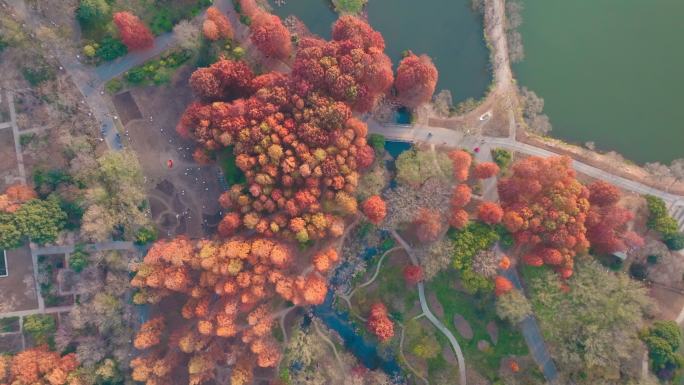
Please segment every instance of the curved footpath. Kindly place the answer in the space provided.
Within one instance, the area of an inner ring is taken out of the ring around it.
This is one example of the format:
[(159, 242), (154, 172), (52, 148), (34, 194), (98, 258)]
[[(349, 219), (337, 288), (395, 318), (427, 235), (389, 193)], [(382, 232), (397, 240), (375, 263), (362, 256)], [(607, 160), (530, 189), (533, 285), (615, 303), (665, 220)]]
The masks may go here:
[[(441, 332), (447, 337), (457, 357), (459, 372), (459, 380), (458, 385), (466, 385), (466, 377), (465, 362), (462, 350), (458, 342), (449, 329), (444, 326), (441, 322), (430, 310), (426, 300), (423, 281), (417, 284), (420, 304), (423, 313), (430, 322)], [(412, 249), (395, 230), (391, 230), (392, 235), (402, 246), (405, 249), (413, 264), (417, 266), (419, 265), (417, 257), (413, 253)]]

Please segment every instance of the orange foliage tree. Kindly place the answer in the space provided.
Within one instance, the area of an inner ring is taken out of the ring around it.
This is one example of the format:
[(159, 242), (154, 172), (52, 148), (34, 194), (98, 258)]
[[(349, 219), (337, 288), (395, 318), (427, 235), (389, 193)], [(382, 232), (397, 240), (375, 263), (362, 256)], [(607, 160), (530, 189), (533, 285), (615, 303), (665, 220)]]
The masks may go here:
[(460, 184), (455, 187), (450, 200), (450, 203), (453, 209), (462, 208), (466, 206), (470, 201), (472, 196), (472, 191), (468, 185), (464, 184)]
[(387, 213), (385, 201), (381, 197), (377, 195), (373, 195), (363, 202), (362, 207), (364, 213), (370, 222), (377, 225), (384, 219)]
[[(183, 238), (160, 241), (154, 244), (140, 264), (133, 267), (136, 274), (130, 284), (139, 289), (134, 298), (135, 303), (157, 303), (167, 297), (174, 296), (172, 303), (182, 302), (182, 306), (177, 310), (188, 321), (179, 330), (172, 330), (164, 334), (163, 319), (158, 318), (144, 324), (135, 339), (136, 348), (145, 349), (158, 344), (163, 335), (168, 335), (168, 342), (159, 350), (143, 356), (132, 364), (136, 376), (149, 384), (167, 380), (170, 370), (161, 376), (148, 369), (158, 364), (172, 368), (184, 355), (189, 356), (188, 369), (192, 383), (200, 383), (213, 377), (216, 364), (222, 355), (230, 353), (261, 367), (273, 367), (279, 360), (280, 354), (271, 333), (274, 316), (274, 295), (298, 305), (316, 305), (324, 302), (327, 292), (327, 280), (316, 271), (304, 275), (296, 272), (297, 262), (291, 246), (283, 242), (264, 238), (248, 239), (237, 237), (220, 242), (205, 240), (193, 241)], [(314, 265), (318, 272), (328, 271), (338, 260), (337, 253), (332, 249), (315, 256)]]
[(496, 175), (500, 172), (500, 169), (496, 163), (490, 162), (483, 162), (476, 165), (473, 171), (473, 175), (478, 179), (486, 179), (492, 177)]
[(205, 38), (209, 40), (214, 41), (218, 40), (220, 37), (220, 33), (218, 27), (215, 22), (209, 19), (206, 19), (203, 23), (202, 28), (203, 34)]
[(500, 223), (503, 217), (503, 211), (501, 207), (497, 203), (491, 202), (482, 202), (478, 207), (478, 219), (487, 224), (491, 225)]
[(452, 160), (453, 166), (453, 170), (454, 178), (458, 181), (462, 182), (468, 180), (470, 167), (472, 163), (472, 159), (471, 155), (467, 152), (462, 150), (454, 150), (448, 153), (448, 157)]
[(8, 186), (4, 194), (0, 195), (0, 212), (15, 212), (24, 203), (30, 200), (37, 198), (37, 195), (31, 187), (21, 184), (17, 184)]
[(498, 296), (510, 292), (513, 288), (513, 286), (511, 282), (506, 278), (502, 276), (496, 276), (495, 279), (495, 294)]
[[(227, 17), (216, 7), (212, 6), (207, 9), (206, 18), (203, 25), (203, 29), (205, 37), (210, 40), (227, 39), (233, 39), (233, 29), (231, 24)], [(211, 30), (211, 32), (208, 36), (207, 29)]]
[(146, 349), (159, 344), (161, 335), (164, 330), (164, 320), (161, 316), (156, 318), (142, 324), (134, 340), (134, 345), (136, 349)]
[[(584, 253), (588, 250), (589, 244), (586, 234), (587, 230), (585, 224), (590, 207), (589, 198), (589, 190), (577, 181), (569, 157), (553, 157), (549, 158), (529, 157), (514, 164), (512, 176), (500, 180), (498, 188), (504, 211), (503, 224), (514, 236), (517, 246), (523, 249), (525, 263), (538, 266), (546, 261), (554, 261), (554, 267), (564, 276), (572, 275), (573, 259), (577, 253)], [(549, 250), (555, 250), (561, 255), (558, 259), (555, 252), (551, 255)]]
[(391, 339), (394, 335), (394, 325), (388, 316), (387, 309), (383, 303), (376, 303), (371, 306), (370, 313), (367, 323), (368, 330), (376, 336), (381, 342), (385, 342)]
[[(199, 145), (196, 160), (206, 162), (217, 152), (230, 146), (236, 158), (236, 165), (245, 175), (247, 183), (233, 185), (221, 198), (221, 206), (231, 215), (222, 221), (219, 230), (221, 235), (230, 236), (242, 227), (267, 236), (279, 236), (304, 242), (342, 234), (344, 227), (343, 216), (357, 212), (357, 203), (353, 195), (359, 181), (359, 170), (369, 166), (374, 160), (374, 150), (366, 143), (367, 125), (353, 117), (350, 106), (357, 107), (361, 101), (357, 96), (374, 100), (391, 86), (391, 63), (382, 50), (384, 44), (381, 37), (364, 22), (354, 18), (343, 17), (333, 27), (337, 40), (331, 42), (315, 39), (303, 39), (299, 45), (292, 74), (288, 75), (274, 72), (254, 77), (246, 64), (223, 59), (207, 68), (198, 69), (191, 77), (190, 84), (201, 101), (189, 105), (176, 128), (183, 137), (195, 139)], [(346, 92), (337, 93), (335, 83), (325, 83), (334, 75), (353, 81), (345, 89), (354, 91), (354, 98)], [(319, 79), (310, 69), (327, 65), (327, 75)]]
[(150, 48), (154, 45), (154, 38), (151, 32), (137, 16), (129, 12), (118, 12), (113, 15), (113, 21), (117, 28), (120, 37), (123, 43), (127, 46), (129, 50), (138, 50)]
[(465, 228), (468, 223), (469, 219), (469, 214), (465, 210), (461, 209), (456, 209), (451, 211), (449, 218), (449, 225), (455, 228), (460, 230)]
[(4, 362), (0, 362), (0, 383), (5, 384), (66, 385), (75, 385), (82, 384), (84, 380), (78, 370), (79, 364), (74, 353), (72, 353), (62, 356), (57, 352), (49, 351), (46, 346), (41, 346), (23, 351), (12, 357), (8, 367), (4, 367)]
[(405, 106), (410, 108), (414, 108), (431, 100), (437, 84), (438, 72), (431, 59), (425, 55), (418, 56), (409, 51), (408, 55), (403, 58), (399, 64), (394, 85), (397, 91), (397, 96), (400, 102)]

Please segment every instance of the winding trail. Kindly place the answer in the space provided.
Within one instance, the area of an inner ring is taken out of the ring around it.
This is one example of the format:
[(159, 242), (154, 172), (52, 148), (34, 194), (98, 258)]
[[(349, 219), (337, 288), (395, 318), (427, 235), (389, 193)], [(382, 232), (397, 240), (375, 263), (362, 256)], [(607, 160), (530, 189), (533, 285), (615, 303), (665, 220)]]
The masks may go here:
[[(422, 281), (417, 284), (420, 304), (423, 313), (434, 326), (447, 337), (457, 357), (459, 372), (459, 385), (466, 385), (466, 379), (465, 360), (459, 343), (449, 329), (436, 318), (429, 308), (426, 299), (424, 285)], [(406, 251), (414, 265), (419, 265), (418, 258), (414, 255), (413, 250), (410, 246), (394, 229), (390, 231), (392, 235), (402, 246)]]
[(403, 348), (403, 344), (405, 339), (405, 329), (404, 325), (400, 324), (399, 324), (401, 328), (401, 335), (399, 345), (399, 352), (400, 356), (408, 368), (413, 374), (427, 385), (429, 385), (429, 381), (417, 372), (412, 366), (407, 359), (404, 354)]
[(401, 247), (394, 247), (386, 251), (385, 251), (378, 262), (374, 275), (366, 282), (355, 287), (350, 293), (345, 296), (351, 298), (357, 289), (359, 289), (368, 286), (373, 283), (378, 276), (381, 267), (384, 260), (387, 255), (394, 251), (401, 249)]

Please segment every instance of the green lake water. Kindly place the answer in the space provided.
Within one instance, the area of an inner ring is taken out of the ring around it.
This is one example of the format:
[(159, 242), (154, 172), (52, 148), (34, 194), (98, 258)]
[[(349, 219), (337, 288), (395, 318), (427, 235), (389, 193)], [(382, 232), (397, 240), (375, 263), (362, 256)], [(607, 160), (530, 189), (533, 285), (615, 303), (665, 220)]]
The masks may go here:
[[(383, 34), (386, 42), (386, 52), (391, 57), (396, 68), (403, 51), (409, 49), (418, 54), (427, 54), (432, 58), (439, 71), (439, 78), (437, 90), (446, 89), (450, 90), (455, 104), (472, 96), (477, 99), (483, 96), (491, 80), (488, 59), (488, 50), (483, 39), (482, 23), (481, 16), (471, 11), (470, 0), (369, 0), (366, 10), (371, 26)], [(329, 38), (331, 25), (337, 17), (336, 13), (331, 9), (329, 0), (287, 0), (285, 5), (279, 7), (271, 1), (275, 13), (284, 18), (289, 15), (295, 15), (306, 24), (310, 31), (325, 38)]]
[(545, 111), (549, 116), (554, 128), (550, 135), (575, 143), (594, 141), (598, 149), (618, 151), (628, 158), (638, 162), (657, 161), (666, 162), (684, 155), (684, 0), (522, 0), (525, 6), (521, 30), (526, 56), (525, 61), (513, 67), (520, 85), (528, 87), (545, 99)]

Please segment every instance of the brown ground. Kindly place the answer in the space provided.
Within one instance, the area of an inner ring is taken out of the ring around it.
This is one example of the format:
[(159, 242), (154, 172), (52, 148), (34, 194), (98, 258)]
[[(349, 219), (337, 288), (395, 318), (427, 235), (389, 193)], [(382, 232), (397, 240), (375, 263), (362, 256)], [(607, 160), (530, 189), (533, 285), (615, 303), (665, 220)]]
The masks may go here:
[(7, 353), (11, 354), (13, 353), (17, 353), (23, 350), (22, 347), (22, 337), (20, 333), (13, 333), (9, 334), (0, 335), (0, 350), (3, 354)]
[(15, 182), (14, 178), (18, 176), (16, 155), (14, 145), (14, 138), (11, 128), (7, 128), (3, 129), (0, 129), (0, 191), (4, 191), (7, 187)]
[[(17, 249), (7, 251), (7, 262), (8, 276), (0, 278), (0, 292), (2, 296), (2, 300), (0, 304), (0, 312), (5, 312), (27, 310), (38, 308), (38, 303), (35, 288), (35, 284), (30, 250), (27, 245)], [(0, 258), (2, 253), (0, 250)]]
[[(131, 99), (115, 97), (118, 114), (122, 116), (122, 120), (130, 120), (125, 126), (123, 142), (137, 153), (146, 181), (153, 217), (162, 235), (171, 236), (182, 233), (196, 238), (211, 232), (221, 218), (218, 197), (225, 189), (221, 186), (219, 169), (216, 165), (198, 166), (192, 158), (193, 143), (180, 138), (175, 131), (175, 127), (186, 106), (190, 103), (193, 97), (186, 83), (191, 71), (187, 68), (178, 72), (169, 86), (136, 88), (131, 91)], [(173, 167), (169, 169), (167, 160), (173, 160)]]

